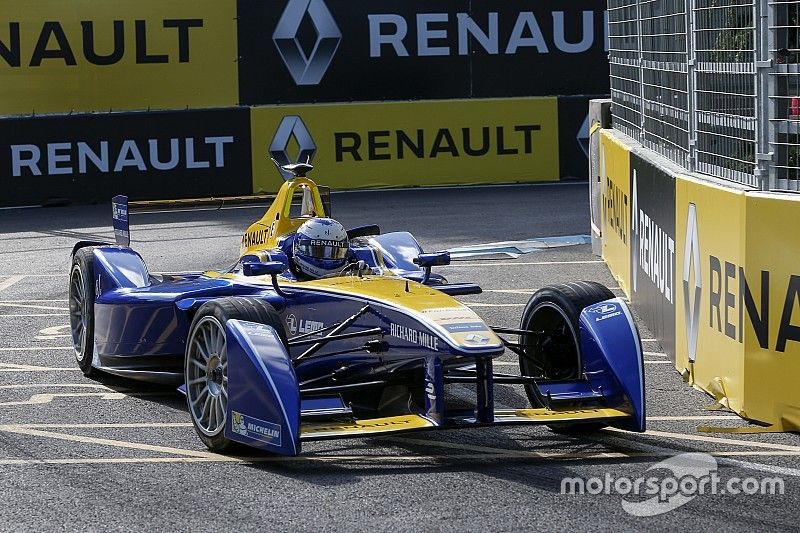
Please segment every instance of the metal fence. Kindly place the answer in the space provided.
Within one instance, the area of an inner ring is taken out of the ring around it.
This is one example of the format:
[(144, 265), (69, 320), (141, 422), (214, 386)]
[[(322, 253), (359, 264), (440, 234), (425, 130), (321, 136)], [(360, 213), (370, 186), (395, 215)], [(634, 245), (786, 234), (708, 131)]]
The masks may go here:
[(689, 170), (763, 189), (800, 190), (800, 67), (800, 0), (609, 0), (609, 56), (611, 67), (611, 90), (614, 127)]
[(791, 1), (774, 1), (769, 3), (770, 9), (769, 33), (771, 40), (768, 44), (775, 53), (776, 65), (770, 72), (770, 85), (773, 89), (770, 93), (770, 123), (771, 145), (774, 152), (774, 188), (800, 191), (800, 21), (800, 0)]

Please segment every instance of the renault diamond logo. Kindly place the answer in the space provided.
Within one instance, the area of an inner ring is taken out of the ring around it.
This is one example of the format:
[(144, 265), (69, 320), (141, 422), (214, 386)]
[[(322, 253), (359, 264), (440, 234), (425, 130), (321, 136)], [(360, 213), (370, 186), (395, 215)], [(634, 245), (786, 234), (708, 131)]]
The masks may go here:
[(465, 337), (465, 341), (474, 344), (479, 344), (483, 345), (488, 343), (490, 339), (488, 337), (475, 333), (471, 333)]
[[(684, 255), (683, 280), (685, 320), (687, 331), (687, 342), (688, 358), (690, 362), (694, 362), (696, 358), (701, 297), (702, 291), (700, 260), (700, 254), (696, 210), (696, 204), (690, 203), (688, 208)], [(690, 289), (690, 278), (693, 273), (693, 288)]]
[[(281, 166), (293, 163), (301, 162), (306, 163), (312, 161), (316, 151), (316, 146), (309, 132), (302, 120), (299, 116), (286, 116), (281, 121), (270, 144), (269, 149), (270, 156)], [(293, 136), (299, 147), (299, 151), (296, 160), (291, 161), (287, 151), (290, 141)], [(284, 179), (287, 180), (292, 178), (292, 174), (285, 171), (279, 168), (279, 171)]]
[[(297, 85), (318, 85), (323, 78), (335, 54), (341, 40), (342, 35), (332, 15), (323, 0), (289, 0), (273, 34), (273, 40), (290, 74)], [(305, 14), (308, 14), (316, 32), (316, 41), (309, 56), (305, 52), (298, 39), (298, 33)]]

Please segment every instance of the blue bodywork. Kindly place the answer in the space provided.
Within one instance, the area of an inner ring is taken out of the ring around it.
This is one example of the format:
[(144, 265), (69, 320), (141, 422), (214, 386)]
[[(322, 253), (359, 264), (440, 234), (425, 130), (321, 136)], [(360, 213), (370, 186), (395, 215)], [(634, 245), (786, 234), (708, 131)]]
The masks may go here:
[[(228, 296), (250, 296), (267, 302), (277, 311), (290, 340), (287, 348), (271, 326), (233, 319), (226, 322), (229, 392), (225, 437), (275, 454), (294, 455), (300, 452), (301, 440), (338, 437), (366, 429), (358, 424), (303, 430), (308, 420), (355, 419), (365, 412), (391, 430), (411, 422), (390, 418), (408, 411), (412, 398), (420, 398), (412, 429), (457, 427), (507, 423), (544, 423), (551, 414), (556, 422), (596, 418), (616, 427), (637, 431), (645, 430), (644, 377), (641, 347), (634, 323), (625, 303), (617, 298), (588, 307), (580, 315), (581, 379), (533, 382), (544, 405), (508, 412), (494, 410), (494, 382), (523, 383), (493, 372), (492, 360), (506, 351), (503, 345), (481, 345), (488, 339), (474, 334), (474, 345), (454, 342), (449, 334), (489, 330), (478, 317), (441, 327), (420, 317), (423, 312), (346, 290), (322, 290), (309, 285), (287, 283), (282, 293), (265, 276), (249, 278), (241, 274), (244, 261), (279, 261), (287, 266), (282, 281), (294, 281), (289, 258), (291, 239), (285, 239), (279, 248), (256, 256), (245, 256), (228, 271), (151, 275), (138, 252), (123, 246), (97, 246), (92, 251), (95, 282), (93, 366), (109, 373), (159, 382), (182, 383), (185, 345), (194, 314), (204, 302)], [(423, 295), (431, 289), (453, 295), (481, 292), (479, 287), (469, 284), (448, 284), (441, 275), (429, 275), (414, 262), (423, 250), (408, 232), (361, 236), (351, 240), (353, 261), (363, 261), (373, 275), (396, 287), (397, 292)], [(364, 350), (365, 337), (342, 338), (302, 361), (297, 358), (310, 346), (292, 341), (330, 329), (348, 317), (355, 317), (346, 332), (380, 330), (375, 351)], [(476, 383), (475, 409), (465, 410), (448, 409), (445, 399), (446, 385), (457, 381)], [(431, 255), (426, 261), (445, 261), (445, 255)], [(602, 410), (616, 408), (613, 416)]]
[(231, 320), (226, 323), (229, 373), (229, 382), (237, 384), (230, 388), (228, 404), (228, 419), (232, 422), (225, 425), (225, 435), (230, 439), (275, 453), (286, 455), (297, 455), (300, 450), (300, 438), (301, 407), (299, 386), (290, 356), (272, 326), (237, 320)]

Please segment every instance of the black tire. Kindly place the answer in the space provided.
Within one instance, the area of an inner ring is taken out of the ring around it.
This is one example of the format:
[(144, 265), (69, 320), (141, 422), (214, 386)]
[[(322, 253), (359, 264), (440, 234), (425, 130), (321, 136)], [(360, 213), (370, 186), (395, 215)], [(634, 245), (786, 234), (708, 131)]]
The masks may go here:
[[(268, 325), (274, 328), (285, 346), (287, 342), (284, 326), (278, 314), (270, 304), (259, 299), (247, 297), (226, 297), (204, 303), (198, 310), (192, 321), (187, 340), (184, 367), (184, 380), (186, 384), (187, 405), (193, 425), (199, 437), (210, 450), (218, 452), (229, 451), (235, 448), (235, 443), (225, 437), (224, 430), (227, 419), (227, 357), (225, 339), (225, 323), (232, 319), (244, 320)], [(201, 351), (197, 346), (195, 337), (209, 331), (213, 332), (215, 327), (222, 335), (222, 348), (218, 353), (209, 351), (204, 371), (196, 362), (198, 354), (202, 357)], [(210, 401), (208, 426), (203, 421), (207, 405)], [(210, 409), (222, 412), (221, 421), (216, 414), (212, 420)], [(189, 383), (202, 378), (205, 372), (206, 382)], [(203, 400), (203, 388), (205, 388), (206, 400)]]
[[(552, 335), (534, 336), (520, 336), (520, 343), (524, 345), (524, 355), (519, 358), (521, 374), (553, 380), (576, 379), (581, 377), (581, 364), (579, 334), (579, 319), (581, 311), (587, 306), (616, 297), (611, 291), (600, 283), (588, 281), (580, 281), (543, 287), (531, 297), (523, 313), (519, 329), (548, 332)], [(562, 424), (549, 426), (553, 431), (569, 434), (594, 432), (605, 424), (586, 423), (584, 424)], [(525, 384), (525, 391), (533, 407), (542, 407), (533, 391), (534, 384)]]
[(93, 259), (93, 247), (85, 247), (77, 250), (73, 256), (70, 272), (69, 287), (70, 330), (77, 364), (85, 376), (92, 376), (99, 372), (91, 366), (94, 353), (94, 309), (95, 293)]

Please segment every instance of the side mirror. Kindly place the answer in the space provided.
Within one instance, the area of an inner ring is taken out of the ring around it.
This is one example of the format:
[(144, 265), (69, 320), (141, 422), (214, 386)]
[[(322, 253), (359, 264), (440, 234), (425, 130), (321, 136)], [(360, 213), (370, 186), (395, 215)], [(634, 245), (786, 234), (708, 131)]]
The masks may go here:
[(413, 259), (413, 262), (423, 268), (425, 272), (422, 280), (422, 284), (426, 284), (430, 277), (432, 266), (441, 266), (450, 264), (450, 252), (446, 251), (440, 251), (442, 252), (426, 253), (419, 254), (418, 257)]
[(412, 261), (416, 264), (423, 268), (429, 268), (435, 266), (440, 266), (449, 265), (451, 261), (450, 256), (450, 252), (446, 251), (439, 252), (427, 253), (420, 254)]
[(286, 266), (281, 261), (271, 261), (266, 263), (258, 262), (246, 262), (242, 264), (242, 271), (245, 276), (279, 275), (286, 270)]

